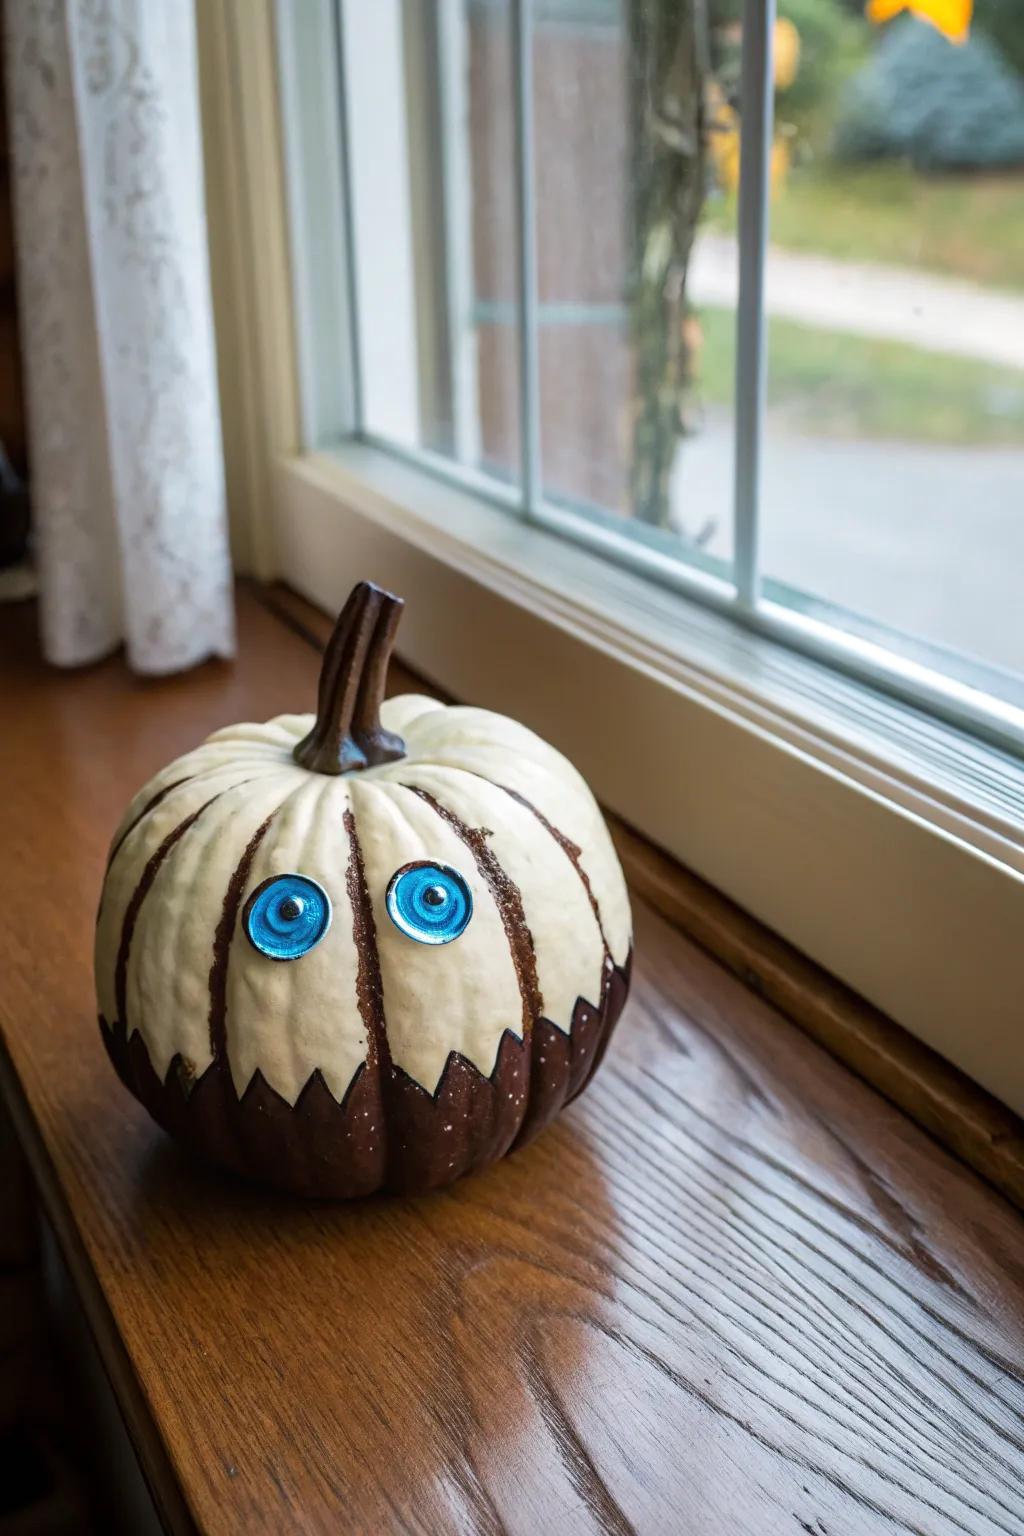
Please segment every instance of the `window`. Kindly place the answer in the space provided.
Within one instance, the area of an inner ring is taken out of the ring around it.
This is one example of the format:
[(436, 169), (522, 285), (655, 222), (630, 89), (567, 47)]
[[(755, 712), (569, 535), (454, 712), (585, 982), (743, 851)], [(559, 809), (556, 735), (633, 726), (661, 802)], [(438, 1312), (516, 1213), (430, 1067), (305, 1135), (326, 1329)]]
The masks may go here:
[[(1015, 126), (1024, 62), (1012, 24), (999, 42), (980, 29), (963, 48), (906, 14), (878, 32), (853, 0), (755, 0), (310, 0), (299, 8), (276, 8), (276, 63), (302, 438), (269, 449), (275, 572), (329, 607), (354, 575), (371, 575), (410, 595), (403, 636), (411, 661), (454, 693), (519, 715), (569, 753), (614, 810), (1013, 1104), (1024, 1107), (1024, 1060), (1015, 1046), (1016, 1006), (1024, 980), (1024, 632), (1017, 593), (1024, 553), (1024, 359), (1014, 275), (1024, 269), (1024, 204)], [(268, 377), (288, 370), (265, 210), (274, 203), (266, 124), (253, 133), (251, 255), (268, 281), (252, 285), (250, 310), (273, 299), (273, 324), (258, 323)], [(926, 76), (957, 111), (919, 111)], [(244, 113), (259, 114), (250, 76), (239, 84)], [(1006, 163), (963, 170), (979, 153)]]
[[(964, 54), (925, 22), (904, 17), (880, 40), (846, 0), (788, 0), (772, 22), (767, 5), (726, 0), (383, 0), (371, 7), (347, 2), (339, 10), (349, 194), (347, 221), (359, 386), (354, 435), (423, 455), (523, 514), (718, 606), (746, 624), (1016, 746), (1024, 740), (1024, 633), (1018, 597), (1024, 558), (1024, 302), (1010, 288), (1024, 251), (1019, 174), (960, 170), (964, 154), (999, 160), (980, 127), (975, 147), (944, 143), (941, 124), (906, 151), (871, 141), (861, 96), (916, 89), (914, 68), (938, 71), (937, 93), (980, 90), (956, 63)], [(1024, 81), (1005, 63), (1022, 120)]]

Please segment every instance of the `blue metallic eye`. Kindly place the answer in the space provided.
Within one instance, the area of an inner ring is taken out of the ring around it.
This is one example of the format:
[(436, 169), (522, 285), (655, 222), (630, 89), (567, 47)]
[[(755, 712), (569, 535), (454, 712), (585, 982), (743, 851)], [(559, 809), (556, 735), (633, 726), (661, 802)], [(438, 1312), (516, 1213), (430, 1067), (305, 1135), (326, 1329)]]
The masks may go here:
[(243, 921), (248, 938), (257, 950), (274, 960), (293, 960), (309, 952), (325, 935), (330, 925), (332, 914), (330, 899), (323, 887), (313, 880), (299, 874), (290, 873), (266, 879), (250, 895), (243, 913)]
[(418, 942), (434, 945), (446, 944), (459, 937), (471, 919), (473, 907), (472, 893), (464, 877), (452, 867), (428, 861), (421, 861), (404, 866), (393, 875), (386, 891), (386, 906), (391, 919), (404, 934)]

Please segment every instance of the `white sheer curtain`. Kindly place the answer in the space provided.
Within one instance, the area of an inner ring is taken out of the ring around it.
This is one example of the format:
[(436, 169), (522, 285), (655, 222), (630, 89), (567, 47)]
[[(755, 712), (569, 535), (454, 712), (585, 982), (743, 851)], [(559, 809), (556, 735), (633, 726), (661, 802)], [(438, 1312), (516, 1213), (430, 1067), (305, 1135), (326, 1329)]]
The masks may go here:
[(40, 581), (43, 642), (48, 659), (67, 666), (95, 659), (125, 640), (129, 661), (138, 671), (161, 674), (234, 649), (220, 428), (204, 216), (193, 0), (6, 0), (6, 51), (22, 334), (29, 410), (33, 513)]

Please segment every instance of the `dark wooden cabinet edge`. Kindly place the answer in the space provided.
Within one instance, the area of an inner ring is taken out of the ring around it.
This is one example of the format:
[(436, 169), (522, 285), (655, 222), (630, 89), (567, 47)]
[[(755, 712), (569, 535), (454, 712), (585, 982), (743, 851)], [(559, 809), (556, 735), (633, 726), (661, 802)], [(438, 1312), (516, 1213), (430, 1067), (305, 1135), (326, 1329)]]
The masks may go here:
[[(614, 815), (609, 815), (609, 824), (631, 889), (756, 993), (781, 1012), (1016, 1204), (1024, 1210), (1024, 1121), (944, 1058)], [(312, 646), (321, 651), (331, 633), (332, 619), (282, 583), (253, 587), (260, 601)], [(425, 692), (441, 692), (416, 676), (414, 668), (401, 664)]]
[(28, 1163), (41, 1204), (92, 1335), (92, 1339), (115, 1400), (159, 1520), (170, 1536), (197, 1536), (198, 1528), (189, 1510), (143, 1391), (109, 1308), (34, 1117), (26, 1102), (20, 1082), (0, 1033), (0, 1095)]

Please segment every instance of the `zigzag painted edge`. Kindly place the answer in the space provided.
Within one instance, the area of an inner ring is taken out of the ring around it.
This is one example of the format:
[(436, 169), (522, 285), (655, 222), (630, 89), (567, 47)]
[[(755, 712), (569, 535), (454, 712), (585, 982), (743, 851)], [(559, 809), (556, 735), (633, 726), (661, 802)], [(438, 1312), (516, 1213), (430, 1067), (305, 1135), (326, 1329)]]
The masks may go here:
[(121, 1080), (166, 1131), (204, 1157), (244, 1175), (314, 1198), (352, 1198), (382, 1189), (410, 1192), (437, 1188), (528, 1143), (586, 1086), (601, 1060), (627, 996), (632, 954), (622, 968), (612, 967), (599, 1005), (577, 998), (568, 1035), (542, 1016), (523, 1040), (506, 1030), (491, 1075), (485, 1077), (474, 1064), (453, 1050), (433, 1095), (400, 1068), (359, 1067), (339, 1104), (318, 1069), (312, 1073), (292, 1106), (257, 1071), (239, 1098), (225, 1057), (218, 1055), (198, 1079), (189, 1079), (176, 1055), (163, 1081), (155, 1074), (143, 1036), (137, 1030), (127, 1039), (123, 1022), (99, 1020), (106, 1049)]

